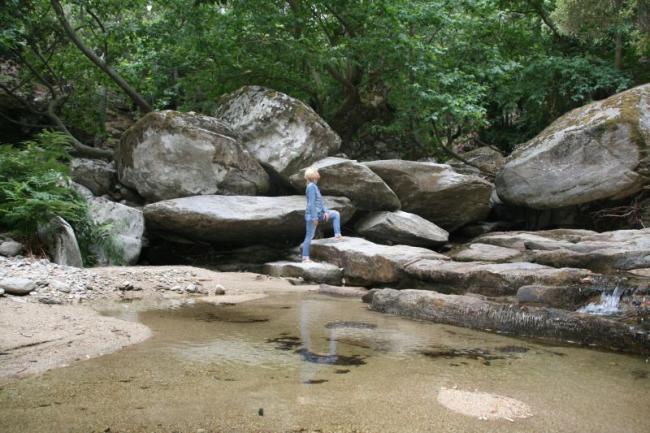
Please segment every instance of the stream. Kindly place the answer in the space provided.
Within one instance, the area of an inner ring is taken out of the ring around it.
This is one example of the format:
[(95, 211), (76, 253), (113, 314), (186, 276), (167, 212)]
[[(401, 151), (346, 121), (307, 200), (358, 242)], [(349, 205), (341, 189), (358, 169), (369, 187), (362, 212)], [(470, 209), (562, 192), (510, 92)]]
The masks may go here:
[[(358, 300), (297, 293), (269, 297), (241, 304), (217, 305), (204, 303), (140, 310), (137, 303), (118, 304), (103, 314), (141, 322), (153, 329), (153, 338), (118, 352), (3, 385), (0, 389), (0, 431), (5, 432), (344, 432), (532, 432), (647, 433), (650, 429), (650, 363), (643, 357), (597, 351), (570, 346), (552, 346), (449, 326), (418, 322), (372, 312)], [(483, 420), (451, 411), (437, 401), (438, 392), (445, 388), (492, 393), (522, 401), (531, 409), (532, 417), (513, 420)]]

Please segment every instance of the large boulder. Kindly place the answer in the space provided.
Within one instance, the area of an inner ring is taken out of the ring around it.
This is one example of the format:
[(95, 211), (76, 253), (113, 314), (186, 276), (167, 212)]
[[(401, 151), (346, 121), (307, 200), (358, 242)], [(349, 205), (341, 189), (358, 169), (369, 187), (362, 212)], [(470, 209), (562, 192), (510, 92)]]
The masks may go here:
[(470, 176), (457, 173), (448, 165), (442, 164), (396, 160), (382, 160), (365, 163), (369, 168), (380, 176), (397, 195), (402, 205), (402, 210), (420, 215), (447, 230), (452, 231), (468, 223), (484, 219), (490, 211), (490, 197), (493, 187), (491, 183), (477, 176)]
[[(205, 195), (168, 200), (144, 206), (144, 214), (148, 229), (186, 238), (195, 241), (202, 241), (232, 246), (254, 245), (267, 243), (276, 244), (295, 243), (304, 237), (305, 229), (305, 198), (300, 196), (266, 197)], [(341, 224), (352, 218), (354, 208), (348, 198), (340, 197), (331, 197), (325, 196), (324, 201), (328, 207), (341, 213)]]
[(447, 243), (450, 233), (431, 222), (417, 215), (403, 211), (389, 212), (383, 212), (374, 212), (369, 214), (363, 218), (357, 223), (355, 228), (358, 233), (369, 240), (380, 243), (389, 245), (398, 244), (422, 247), (434, 247)]
[(94, 195), (99, 196), (109, 193), (117, 179), (115, 166), (114, 162), (109, 163), (101, 160), (81, 158), (76, 158), (71, 161), (70, 167), (72, 180), (90, 189)]
[(586, 269), (563, 268), (559, 269), (534, 263), (523, 262), (509, 263), (458, 262), (439, 260), (420, 260), (405, 266), (404, 273), (415, 283), (438, 291), (461, 294), (468, 292), (483, 294), (489, 296), (495, 296), (514, 295), (520, 287), (533, 284), (550, 285), (590, 285), (595, 274)]
[(647, 330), (605, 318), (561, 310), (504, 304), (483, 300), (473, 296), (444, 295), (439, 293), (417, 290), (402, 290), (383, 289), (374, 292), (370, 305), (371, 310), (417, 319), (487, 331), (553, 341), (569, 341), (585, 345), (616, 349), (645, 354), (650, 353), (650, 335)]
[(193, 113), (184, 113), (168, 110), (147, 114), (124, 133), (116, 153), (118, 176), (121, 183), (135, 190), (148, 201), (156, 201), (194, 195), (221, 194), (238, 194), (251, 195), (262, 194), (269, 190), (269, 177), (260, 164), (239, 143), (236, 134), (225, 124), (214, 118)]
[(80, 249), (74, 231), (68, 222), (58, 216), (51, 219), (47, 224), (41, 225), (38, 229), (38, 238), (44, 244), (52, 262), (62, 265), (77, 267), (83, 267), (83, 263)]
[[(378, 175), (364, 165), (352, 160), (334, 157), (328, 157), (313, 164), (319, 171), (320, 176), (319, 187), (324, 194), (349, 197), (357, 209), (368, 210), (395, 210), (400, 208), (400, 202), (395, 194)], [(305, 189), (304, 168), (290, 178), (292, 185), (299, 190)]]
[(404, 267), (414, 262), (427, 259), (440, 261), (449, 260), (446, 256), (423, 248), (400, 245), (391, 246), (381, 245), (356, 237), (346, 237), (342, 239), (323, 239), (312, 242), (311, 251), (311, 257), (342, 267), (347, 283), (363, 285), (384, 284), (399, 282)]
[(117, 203), (101, 198), (90, 199), (90, 214), (94, 222), (101, 225), (107, 225), (111, 243), (100, 245), (93, 245), (92, 250), (96, 256), (98, 264), (105, 265), (112, 265), (133, 264), (137, 263), (142, 247), (145, 224), (142, 210)]
[(496, 178), (497, 193), (506, 203), (537, 209), (550, 209), (584, 204), (606, 199), (620, 199), (637, 193), (647, 181), (650, 170), (650, 161), (645, 150), (650, 144), (650, 83), (576, 109), (562, 116), (534, 138), (514, 151)]
[(244, 146), (261, 162), (270, 167), (286, 179), (302, 168), (337, 151), (341, 144), (340, 138), (315, 111), (300, 101), (285, 94), (259, 86), (246, 86), (223, 97), (214, 116), (226, 123), (240, 134)]

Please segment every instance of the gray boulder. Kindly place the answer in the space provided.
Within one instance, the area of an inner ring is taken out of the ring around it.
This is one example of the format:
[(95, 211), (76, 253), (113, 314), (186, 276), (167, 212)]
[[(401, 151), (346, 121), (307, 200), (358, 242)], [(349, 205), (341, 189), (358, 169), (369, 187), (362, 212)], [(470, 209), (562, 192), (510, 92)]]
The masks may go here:
[(71, 176), (72, 180), (88, 188), (94, 195), (99, 196), (106, 194), (111, 190), (117, 179), (117, 174), (114, 162), (110, 163), (100, 160), (80, 158), (76, 158), (71, 160)]
[(650, 161), (645, 150), (650, 144), (650, 84), (646, 84), (576, 109), (562, 116), (534, 138), (514, 151), (496, 178), (496, 187), (499, 197), (508, 204), (537, 209), (550, 209), (584, 204), (606, 199), (620, 199), (635, 194), (645, 184), (650, 173)]
[(568, 341), (589, 346), (595, 346), (645, 354), (650, 353), (650, 333), (642, 328), (600, 317), (549, 308), (538, 308), (527, 306), (519, 306), (486, 301), (473, 296), (446, 295), (428, 291), (383, 289), (374, 291), (370, 306), (371, 310), (422, 320), (474, 329), (533, 338), (549, 341)]
[(358, 222), (355, 228), (358, 233), (364, 237), (372, 241), (384, 244), (397, 244), (424, 247), (432, 247), (439, 246), (447, 242), (449, 237), (449, 233), (431, 222), (417, 215), (411, 213), (400, 211), (394, 212), (375, 212), (369, 214)]
[(342, 271), (339, 267), (328, 263), (306, 262), (307, 263), (300, 262), (281, 261), (277, 262), (266, 263), (263, 268), (263, 273), (272, 276), (279, 277), (302, 278), (306, 281), (329, 284), (338, 286), (341, 285), (343, 276)]
[[(192, 240), (216, 243), (226, 246), (242, 246), (268, 243), (277, 244), (295, 243), (304, 237), (305, 227), (304, 215), (305, 209), (305, 198), (300, 196), (266, 197), (205, 195), (168, 200), (144, 206), (144, 215), (148, 229), (172, 234)], [(352, 217), (354, 208), (348, 198), (324, 196), (324, 200), (328, 208), (341, 212), (341, 222), (344, 223)]]
[[(319, 171), (321, 178), (319, 182), (319, 187), (323, 194), (349, 197), (356, 208), (364, 210), (395, 210), (400, 208), (400, 202), (395, 194), (380, 177), (367, 167), (354, 160), (334, 157), (328, 157), (313, 164)], [(292, 184), (297, 190), (304, 190), (305, 186), (304, 174), (305, 168), (289, 178)]]
[(75, 233), (69, 223), (62, 218), (57, 216), (44, 225), (38, 228), (38, 236), (40, 241), (45, 245), (52, 262), (62, 265), (77, 267), (83, 267), (83, 263), (81, 254)]
[(0, 278), (0, 288), (5, 293), (13, 295), (24, 295), (28, 294), (35, 289), (36, 285), (32, 280), (26, 278), (12, 277), (7, 277), (3, 278)]
[(442, 164), (396, 160), (384, 160), (363, 163), (380, 176), (397, 195), (402, 205), (402, 210), (420, 215), (447, 230), (452, 231), (468, 223), (485, 219), (490, 211), (490, 196), (493, 187), (491, 183), (479, 177), (460, 174), (453, 171), (449, 165)]
[(299, 170), (329, 155), (336, 153), (341, 144), (340, 138), (315, 111), (300, 101), (285, 94), (259, 86), (246, 86), (223, 97), (214, 115), (240, 134), (243, 145), (261, 162), (270, 167), (286, 179)]
[(21, 254), (24, 248), (22, 244), (18, 242), (12, 240), (2, 241), (0, 240), (0, 256), (12, 257)]
[(96, 254), (98, 265), (109, 265), (136, 264), (140, 255), (145, 227), (145, 223), (142, 210), (110, 201), (103, 198), (95, 198), (90, 201), (90, 211), (93, 221), (101, 225), (108, 225), (108, 233), (112, 240), (112, 245), (94, 245), (90, 248)]
[(184, 113), (169, 110), (146, 114), (124, 133), (116, 153), (118, 176), (121, 183), (135, 190), (149, 202), (187, 196), (209, 194), (237, 194), (252, 195), (265, 193), (270, 187), (268, 175), (257, 161), (239, 143), (236, 134), (226, 125), (214, 118), (193, 113)]
[(469, 292), (492, 296), (514, 295), (521, 286), (536, 284), (559, 286), (557, 285), (590, 285), (595, 274), (584, 269), (563, 268), (559, 269), (534, 263), (522, 262), (510, 263), (456, 262), (440, 260), (420, 260), (405, 266), (404, 273), (416, 284), (439, 291), (460, 294)]
[(400, 245), (390, 246), (377, 244), (360, 238), (352, 237), (346, 237), (342, 240), (330, 239), (323, 239), (312, 242), (311, 251), (311, 257), (342, 267), (347, 283), (366, 286), (376, 284), (393, 283), (399, 281), (404, 267), (411, 263), (427, 259), (441, 261), (448, 260), (447, 256), (422, 248)]
[(473, 165), (466, 164), (465, 162), (453, 159), (448, 162), (457, 172), (470, 175), (487, 176), (493, 177), (501, 168), (505, 164), (506, 158), (500, 152), (489, 146), (483, 146), (463, 153), (459, 156)]

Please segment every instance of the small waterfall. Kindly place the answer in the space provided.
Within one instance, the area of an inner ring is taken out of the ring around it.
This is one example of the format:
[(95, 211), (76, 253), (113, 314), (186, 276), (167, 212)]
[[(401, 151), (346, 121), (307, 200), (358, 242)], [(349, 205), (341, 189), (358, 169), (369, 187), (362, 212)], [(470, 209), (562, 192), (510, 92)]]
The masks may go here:
[(598, 315), (612, 315), (619, 312), (619, 305), (621, 297), (625, 289), (619, 285), (617, 285), (614, 291), (611, 293), (602, 292), (600, 301), (597, 303), (591, 303), (578, 309), (577, 312)]

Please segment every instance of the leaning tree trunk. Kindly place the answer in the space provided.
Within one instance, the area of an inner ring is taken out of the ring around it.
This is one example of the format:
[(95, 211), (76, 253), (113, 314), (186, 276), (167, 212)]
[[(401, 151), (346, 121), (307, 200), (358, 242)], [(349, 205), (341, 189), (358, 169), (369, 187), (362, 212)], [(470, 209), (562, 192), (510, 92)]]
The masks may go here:
[(61, 4), (58, 0), (50, 0), (53, 8), (67, 36), (80, 50), (88, 58), (98, 67), (110, 77), (132, 100), (139, 108), (142, 112), (147, 113), (152, 111), (151, 106), (116, 72), (101, 59), (90, 49), (83, 43), (70, 24), (67, 20)]

